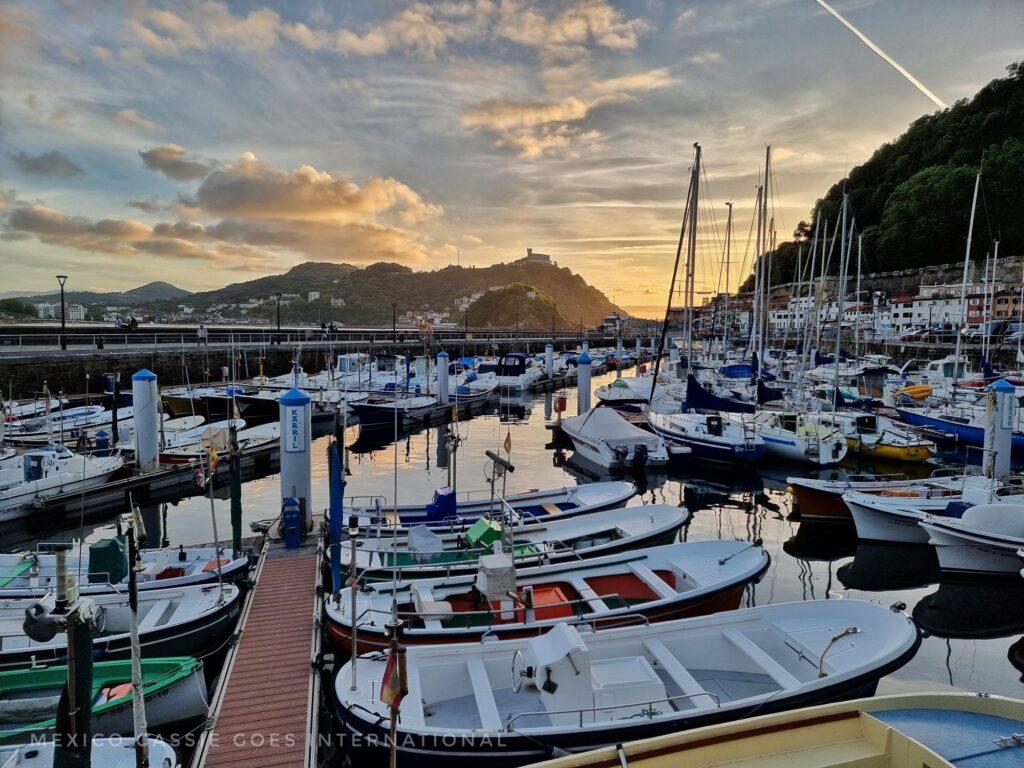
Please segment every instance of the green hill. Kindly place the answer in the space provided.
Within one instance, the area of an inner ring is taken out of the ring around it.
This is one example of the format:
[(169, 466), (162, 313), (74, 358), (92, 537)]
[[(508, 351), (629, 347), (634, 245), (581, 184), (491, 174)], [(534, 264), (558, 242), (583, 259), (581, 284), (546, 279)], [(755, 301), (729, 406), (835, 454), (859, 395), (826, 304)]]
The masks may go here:
[[(576, 327), (581, 319), (586, 326), (596, 325), (607, 315), (620, 310), (601, 292), (569, 269), (547, 263), (519, 261), (482, 267), (451, 266), (431, 271), (415, 271), (398, 263), (382, 262), (359, 268), (346, 264), (311, 262), (301, 264), (282, 274), (231, 285), (219, 290), (193, 294), (187, 302), (201, 309), (216, 304), (235, 303), (251, 299), (267, 299), (277, 292), (299, 295), (282, 309), (282, 322), (334, 321), (348, 324), (388, 325), (392, 318), (392, 302), (396, 303), (398, 313), (432, 310), (449, 313), (449, 321), (461, 324), (463, 316), (459, 300), (517, 283), (532, 286), (556, 305), (557, 313), (568, 323)], [(250, 315), (270, 317), (274, 310), (271, 302), (261, 308), (250, 311)], [(319, 292), (319, 300), (307, 301), (309, 291)], [(544, 327), (551, 327), (549, 313)], [(476, 323), (471, 311), (471, 324)]]
[[(1001, 255), (1024, 255), (1024, 217), (1019, 214), (1024, 198), (1024, 62), (1008, 65), (1008, 76), (988, 83), (971, 100), (963, 99), (946, 109), (918, 118), (900, 137), (879, 147), (869, 160), (851, 170), (847, 178), (839, 181), (814, 205), (809, 221), (823, 215), (832, 226), (838, 219), (844, 189), (849, 193), (851, 207), (864, 241), (864, 271), (896, 270), (963, 261), (974, 178), (981, 165), (984, 196), (979, 200), (972, 257), (984, 257), (994, 239), (999, 239)], [(773, 283), (792, 280), (797, 251), (801, 244), (806, 252), (813, 225), (802, 221), (794, 234), (795, 240), (780, 244), (773, 259)], [(833, 272), (838, 258), (833, 257)]]
[(549, 330), (554, 326), (555, 330), (569, 330), (573, 325), (559, 312), (557, 304), (552, 298), (534, 286), (521, 283), (514, 283), (500, 289), (489, 291), (475, 301), (469, 306), (468, 313), (472, 327), (485, 327), (540, 331)]

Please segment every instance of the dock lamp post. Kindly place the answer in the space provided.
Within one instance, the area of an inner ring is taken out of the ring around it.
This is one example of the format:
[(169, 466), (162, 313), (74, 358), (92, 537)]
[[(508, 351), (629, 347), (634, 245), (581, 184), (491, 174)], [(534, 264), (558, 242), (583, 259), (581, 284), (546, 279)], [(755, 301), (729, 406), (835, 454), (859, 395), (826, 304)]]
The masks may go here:
[(392, 311), (392, 338), (393, 344), (397, 344), (397, 301), (391, 301)]
[(280, 344), (281, 322), (281, 303), (282, 292), (276, 292), (275, 294), (276, 302), (276, 317), (277, 343)]
[(60, 348), (63, 352), (67, 350), (66, 334), (65, 289), (64, 287), (68, 277), (65, 275), (57, 275), (56, 278), (59, 284), (60, 288), (61, 318), (61, 325)]

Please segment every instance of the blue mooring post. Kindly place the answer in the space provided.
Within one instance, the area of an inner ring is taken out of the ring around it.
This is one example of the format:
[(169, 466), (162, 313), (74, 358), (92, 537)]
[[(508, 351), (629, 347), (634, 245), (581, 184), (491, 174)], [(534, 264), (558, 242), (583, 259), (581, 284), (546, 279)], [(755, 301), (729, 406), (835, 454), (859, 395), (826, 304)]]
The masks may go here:
[(553, 378), (553, 350), (554, 352), (553, 344), (547, 343), (545, 346), (545, 373), (548, 379)]
[(577, 414), (580, 415), (590, 410), (591, 390), (591, 365), (592, 361), (588, 352), (584, 351), (579, 357), (577, 361), (578, 383), (578, 403)]
[(297, 500), (302, 511), (305, 532), (312, 530), (312, 510), (313, 506), (311, 474), (311, 412), (310, 397), (302, 390), (292, 389), (280, 397), (280, 481), (282, 503), (291, 497)]
[(330, 539), (330, 556), (333, 594), (339, 594), (342, 583), (340, 550), (341, 552), (341, 540), (344, 522), (344, 491), (345, 487), (344, 470), (337, 442), (333, 442), (329, 449), (330, 481), (329, 535)]

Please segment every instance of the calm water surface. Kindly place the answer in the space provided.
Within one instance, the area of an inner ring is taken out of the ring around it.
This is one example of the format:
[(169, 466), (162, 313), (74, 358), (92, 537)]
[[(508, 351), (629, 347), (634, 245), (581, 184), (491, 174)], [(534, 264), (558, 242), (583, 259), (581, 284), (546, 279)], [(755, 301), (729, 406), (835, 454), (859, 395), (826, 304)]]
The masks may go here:
[[(1021, 673), (1011, 661), (1024, 667), (1024, 582), (1006, 584), (940, 583), (933, 552), (929, 547), (858, 546), (852, 528), (802, 523), (791, 518), (792, 502), (786, 491), (786, 476), (807, 471), (795, 466), (764, 467), (755, 472), (682, 462), (668, 473), (641, 478), (641, 491), (629, 505), (656, 503), (685, 504), (693, 511), (693, 520), (682, 535), (689, 540), (716, 538), (761, 539), (773, 562), (762, 581), (749, 589), (747, 605), (818, 599), (862, 598), (888, 605), (904, 602), (926, 634), (917, 656), (904, 668), (882, 680), (878, 693), (958, 689), (1024, 697)], [(478, 417), (457, 426), (461, 441), (454, 459), (446, 448), (444, 428), (431, 428), (393, 442), (390, 430), (371, 436), (354, 427), (346, 430), (350, 469), (346, 495), (392, 495), (397, 462), (399, 503), (428, 500), (435, 488), (447, 484), (455, 465), (458, 490), (485, 489), (489, 463), (483, 451), (497, 450), (510, 434), (515, 471), (506, 478), (508, 492), (598, 480), (596, 467), (577, 466), (570, 449), (551, 446), (552, 432), (544, 426), (551, 417), (556, 394), (504, 399), (499, 413)], [(170, 545), (213, 541), (209, 499), (194, 497), (142, 511), (152, 542), (160, 535)], [(243, 485), (244, 524), (277, 516), (279, 482), (276, 474)], [(314, 506), (325, 507), (328, 501), (326, 453), (329, 437), (314, 441)], [(92, 523), (46, 536), (47, 540), (84, 536), (88, 542), (112, 534), (114, 510), (110, 522)], [(226, 497), (213, 502), (222, 539), (229, 537), (229, 503)], [(31, 546), (31, 538), (15, 539), (4, 549)], [(566, 392), (569, 415), (576, 414), (575, 393)], [(595, 377), (595, 387), (610, 377)]]

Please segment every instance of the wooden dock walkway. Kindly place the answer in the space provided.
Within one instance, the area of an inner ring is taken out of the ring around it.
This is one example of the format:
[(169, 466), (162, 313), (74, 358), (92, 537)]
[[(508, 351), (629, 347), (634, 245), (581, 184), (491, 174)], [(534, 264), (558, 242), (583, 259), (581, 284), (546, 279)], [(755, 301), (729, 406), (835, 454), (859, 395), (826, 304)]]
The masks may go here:
[(238, 768), (253, 766), (272, 768), (301, 768), (314, 765), (316, 733), (315, 722), (319, 694), (318, 679), (312, 664), (319, 650), (319, 629), (314, 620), (319, 608), (317, 593), (319, 557), (314, 533), (302, 549), (288, 550), (279, 541), (268, 545), (260, 565), (255, 586), (241, 619), (241, 637), (233, 655), (227, 659), (211, 713), (212, 725), (191, 762), (194, 768)]

